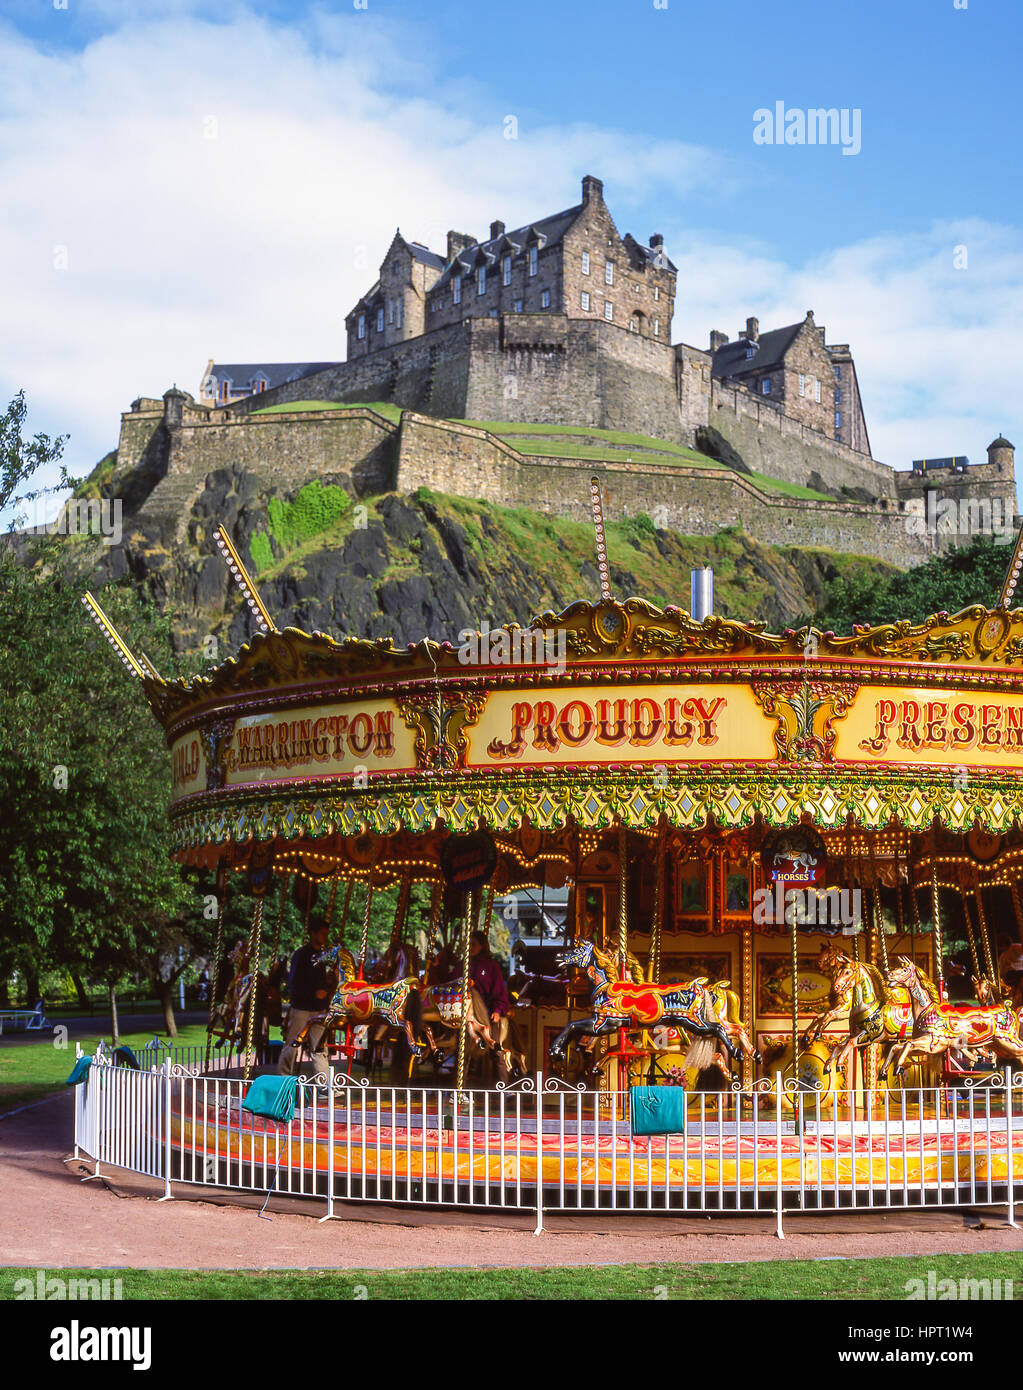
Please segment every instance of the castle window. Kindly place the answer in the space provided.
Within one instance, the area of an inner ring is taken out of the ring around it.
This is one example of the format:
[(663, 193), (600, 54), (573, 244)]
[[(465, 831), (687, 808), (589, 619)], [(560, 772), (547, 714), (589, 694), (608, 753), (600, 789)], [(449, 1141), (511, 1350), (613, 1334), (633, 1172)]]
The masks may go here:
[(835, 366), (835, 372), (836, 380), (841, 380), (841, 366)]
[(629, 327), (629, 331), (636, 334), (639, 330), (637, 321), (635, 317), (630, 319)]
[(653, 323), (653, 332), (654, 336), (659, 336), (659, 319), (654, 318)]
[(836, 430), (841, 429), (842, 419), (841, 412), (836, 410), (835, 415), (835, 426)]
[(387, 304), (388, 312), (388, 323), (393, 324), (394, 322), (395, 308), (395, 300), (388, 300)]
[(399, 329), (402, 327), (403, 315), (403, 301), (400, 297), (396, 302), (396, 325)]
[(366, 322), (364, 313), (358, 316), (357, 329), (357, 336), (360, 341), (366, 338)]
[(514, 302), (514, 313), (521, 313), (523, 310), (523, 302), (520, 298)]
[(551, 294), (549, 290), (543, 290), (541, 296), (541, 308), (549, 308), (551, 303)]
[(376, 328), (376, 332), (382, 332), (384, 328), (384, 310), (382, 306), (377, 309)]
[(767, 395), (771, 393), (771, 378), (764, 378), (761, 383), (762, 394)]
[(227, 379), (222, 379), (220, 382), (220, 398), (221, 402), (226, 402), (229, 394), (229, 385)]
[(512, 257), (507, 254), (503, 259), (503, 284), (508, 287), (511, 283)]
[(822, 391), (820, 379), (813, 378), (815, 401), (817, 402), (821, 402), (822, 396)]
[(749, 360), (753, 358), (755, 354), (755, 348), (751, 345), (747, 345), (746, 352), (746, 359)]
[(486, 266), (480, 266), (477, 271), (477, 295), (483, 295), (486, 291)]
[(655, 301), (659, 301), (660, 295), (660, 290), (658, 286), (654, 286), (653, 297)]
[(604, 308), (604, 316), (606, 320), (613, 320), (613, 304), (609, 301), (605, 301)]
[(799, 374), (798, 383), (799, 381), (799, 394), (801, 397), (805, 396), (805, 374)]
[(582, 310), (588, 312), (590, 309), (590, 296), (589, 292), (583, 291), (581, 293), (581, 306)]
[(613, 285), (614, 281), (614, 265), (612, 261), (608, 260), (605, 263), (605, 283), (608, 285)]
[(460, 275), (455, 275), (452, 282), (453, 288), (453, 303), (458, 305), (461, 301), (462, 281)]
[(538, 247), (534, 244), (529, 249), (528, 272), (529, 276), (536, 276), (538, 269)]
[(581, 268), (584, 275), (590, 275), (590, 256), (588, 251), (583, 251), (581, 258)]
[(841, 404), (841, 389), (836, 389), (834, 394), (835, 404), (836, 406)]

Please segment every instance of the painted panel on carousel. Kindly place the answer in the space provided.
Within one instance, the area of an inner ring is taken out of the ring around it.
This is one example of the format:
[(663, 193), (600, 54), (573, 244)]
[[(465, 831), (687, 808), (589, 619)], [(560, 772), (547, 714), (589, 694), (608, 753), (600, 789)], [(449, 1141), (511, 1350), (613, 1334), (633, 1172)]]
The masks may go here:
[(772, 721), (764, 715), (750, 687), (741, 685), (650, 686), (633, 685), (616, 687), (567, 687), (538, 694), (504, 691), (491, 693), (477, 725), (470, 733), (467, 766), (594, 763), (769, 762), (775, 755)]
[(394, 700), (380, 699), (283, 711), (280, 716), (255, 715), (237, 719), (223, 754), (224, 785), (232, 786), (309, 778), (406, 771), (416, 768), (415, 736), (402, 719)]
[(885, 764), (905, 763), (941, 766), (989, 766), (1005, 768), (1023, 767), (1023, 697), (968, 690), (949, 690), (863, 686), (853, 700), (844, 718), (838, 723), (834, 758), (839, 761)]

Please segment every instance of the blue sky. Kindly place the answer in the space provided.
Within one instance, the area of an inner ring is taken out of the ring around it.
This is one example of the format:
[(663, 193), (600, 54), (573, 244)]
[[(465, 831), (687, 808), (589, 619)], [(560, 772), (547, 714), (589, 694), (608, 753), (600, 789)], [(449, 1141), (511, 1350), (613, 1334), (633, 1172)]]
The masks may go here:
[[(914, 457), (958, 452), (979, 460), (995, 433), (1023, 434), (1013, 373), (1023, 300), (1023, 249), (1014, 97), (1023, 12), (1012, 0), (872, 0), (839, 7), (795, 0), (722, 6), (655, 0), (523, 0), (503, 11), (432, 0), (367, 0), (367, 8), (262, 3), (207, 5), (130, 0), (0, 3), (0, 178), (9, 195), (0, 242), (0, 398), (26, 387), (33, 428), (70, 431), (69, 463), (84, 470), (116, 442), (118, 414), (138, 394), (160, 395), (174, 380), (195, 391), (206, 360), (299, 360), (343, 357), (343, 315), (369, 282), (394, 228), (439, 247), (448, 226), (481, 233), (496, 216), (513, 225), (576, 202), (582, 173), (599, 174), (620, 229), (644, 238), (660, 230), (680, 271), (672, 338), (704, 346), (713, 327), (733, 333), (753, 313), (767, 329), (814, 312), (833, 340), (852, 343), (876, 456), (902, 468)], [(862, 149), (848, 157), (837, 146), (755, 145), (754, 111), (780, 101), (789, 108), (838, 107), (861, 112)], [(517, 139), (505, 139), (505, 117), (516, 117)]]

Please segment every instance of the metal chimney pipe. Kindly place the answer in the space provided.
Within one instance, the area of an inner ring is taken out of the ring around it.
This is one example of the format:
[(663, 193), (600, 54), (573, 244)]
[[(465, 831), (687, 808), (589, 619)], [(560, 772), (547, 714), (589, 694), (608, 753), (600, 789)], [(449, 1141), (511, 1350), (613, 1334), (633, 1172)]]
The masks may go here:
[(691, 569), (691, 601), (690, 610), (692, 618), (696, 621), (701, 622), (713, 613), (714, 600), (713, 595), (713, 570), (708, 566)]

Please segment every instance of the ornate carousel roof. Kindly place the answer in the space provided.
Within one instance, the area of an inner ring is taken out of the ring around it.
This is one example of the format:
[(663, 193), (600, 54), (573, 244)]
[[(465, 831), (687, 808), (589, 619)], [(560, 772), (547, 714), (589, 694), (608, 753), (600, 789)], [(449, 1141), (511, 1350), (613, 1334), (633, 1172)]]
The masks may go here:
[(424, 641), (409, 647), (288, 629), (261, 634), (207, 676), (167, 682), (148, 669), (141, 677), (152, 708), (166, 731), (174, 766), (172, 817), (177, 852), (189, 859), (225, 843), (256, 840), (305, 841), (340, 834), (517, 826), (654, 826), (662, 815), (677, 827), (793, 824), (806, 814), (825, 830), (853, 819), (866, 828), (886, 826), (1006, 829), (1023, 822), (1023, 611), (974, 607), (915, 625), (899, 622), (838, 637), (809, 628), (780, 633), (714, 616), (698, 624), (682, 609), (607, 598), (540, 615), (531, 623), (462, 635), (461, 646)]

